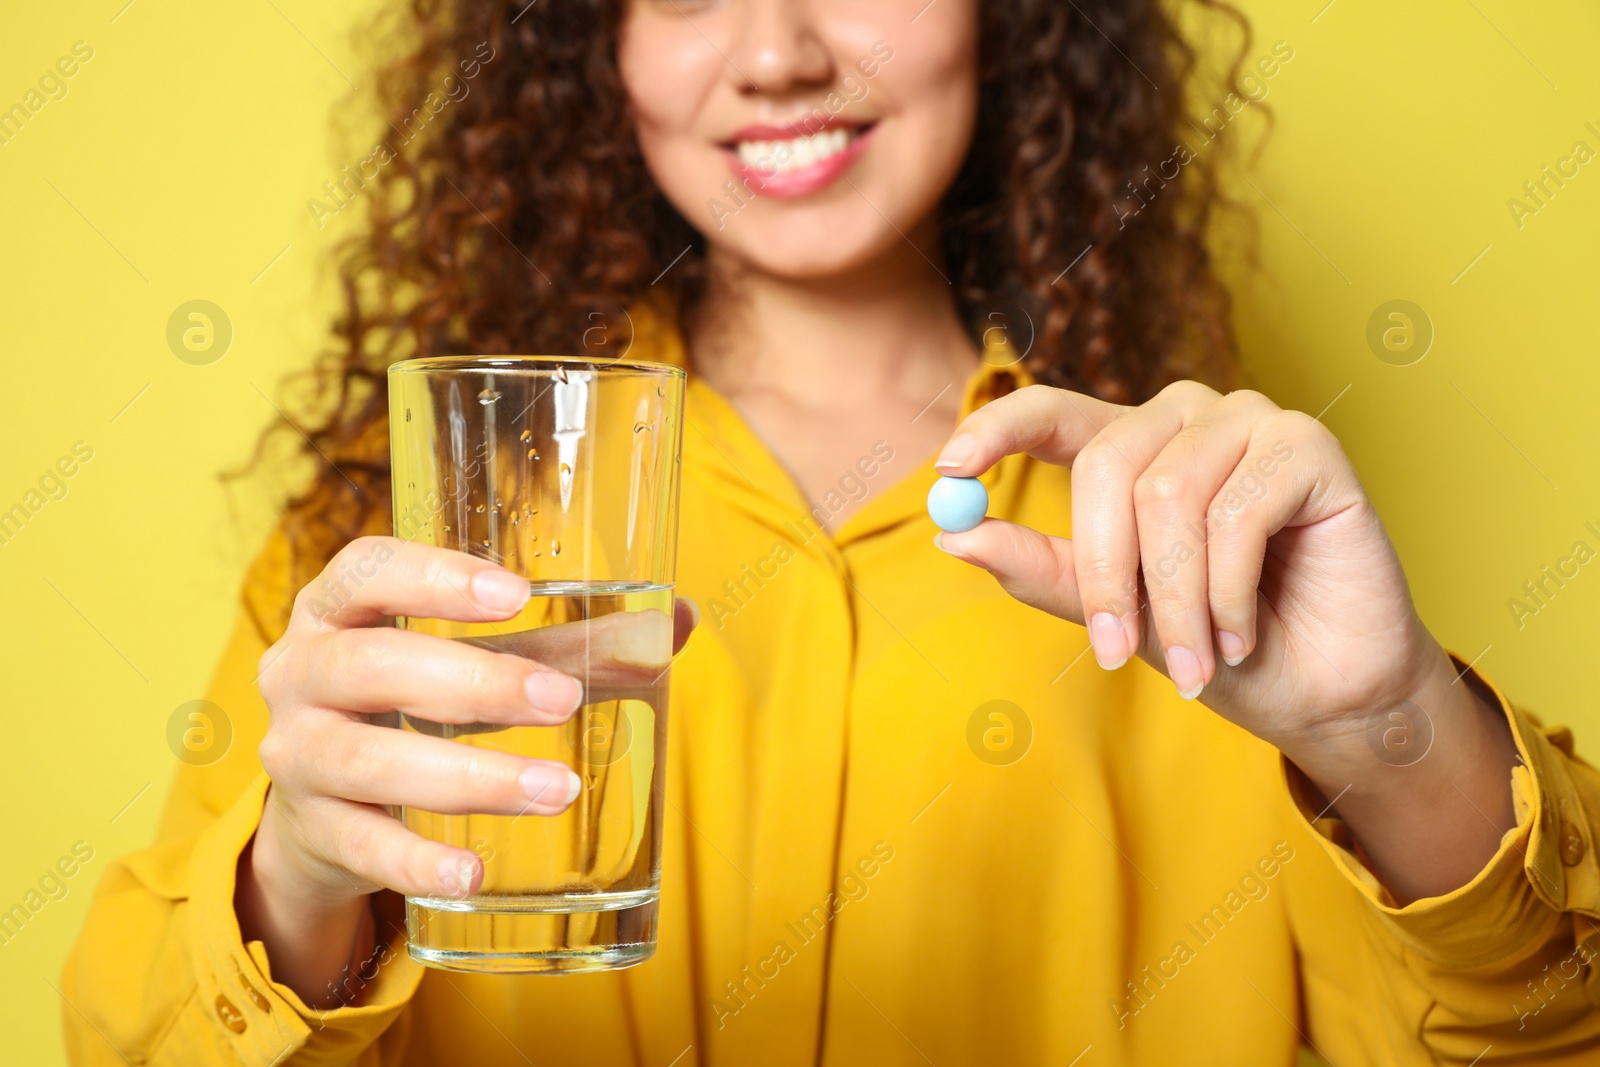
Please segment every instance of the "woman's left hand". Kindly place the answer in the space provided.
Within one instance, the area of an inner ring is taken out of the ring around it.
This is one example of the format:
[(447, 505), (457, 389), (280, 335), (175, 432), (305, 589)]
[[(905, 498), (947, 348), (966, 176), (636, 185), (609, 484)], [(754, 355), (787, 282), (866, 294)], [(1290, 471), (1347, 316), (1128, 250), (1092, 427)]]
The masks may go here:
[[(939, 535), (942, 550), (992, 572), (1010, 595), (1088, 628), (1096, 659), (1111, 670), (1136, 654), (1167, 674), (1179, 691), (1276, 746), (1324, 785), (1374, 762), (1368, 728), (1421, 699), (1435, 704), (1439, 687), (1455, 680), (1451, 662), (1417, 615), (1395, 550), (1335, 435), (1310, 415), (1281, 409), (1258, 392), (1240, 391), (1224, 395), (1195, 382), (1180, 382), (1138, 407), (1116, 405), (1065, 390), (1035, 385), (996, 400), (963, 420), (935, 465), (945, 476), (976, 477), (1007, 454), (1025, 452), (1045, 462), (1072, 466), (1072, 540), (990, 518), (968, 532)], [(1469, 700), (1465, 685), (1451, 693)]]

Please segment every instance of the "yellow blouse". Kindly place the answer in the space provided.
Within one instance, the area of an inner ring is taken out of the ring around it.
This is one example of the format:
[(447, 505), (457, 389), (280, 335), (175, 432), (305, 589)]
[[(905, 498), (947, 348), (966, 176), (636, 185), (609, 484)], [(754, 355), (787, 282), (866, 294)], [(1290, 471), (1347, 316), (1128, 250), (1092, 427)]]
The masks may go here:
[[(1014, 602), (985, 574), (937, 552), (924, 506), (932, 460), (881, 442), (820, 505), (868, 497), (834, 536), (819, 532), (795, 483), (724, 400), (695, 380), (687, 398), (679, 592), (701, 604), (703, 621), (673, 668), (659, 953), (641, 967), (598, 975), (507, 978), (429, 970), (407, 958), (400, 933), (381, 948), (376, 977), (357, 1004), (321, 1012), (275, 981), (262, 943), (243, 943), (232, 905), (237, 859), (255, 830), (267, 783), (255, 752), (269, 715), (253, 683), (265, 638), (242, 620), (209, 694), (233, 721), (233, 747), (217, 764), (180, 768), (155, 845), (110, 867), (63, 976), (64, 1026), (75, 1064), (422, 1065), (1008, 1065), (1291, 1064), (1305, 1041), (1336, 1065), (1600, 1061), (1600, 939), (1600, 774), (1573, 755), (1568, 732), (1548, 729), (1502, 700), (1525, 765), (1513, 774), (1518, 822), (1486, 869), (1459, 891), (1398, 908), (1354, 854), (1340, 820), (1316, 808), (1274, 749), (1174, 693), (1171, 683), (1138, 661), (1110, 674), (1096, 667), (1082, 629)], [(1070, 517), (1068, 471), (1015, 455), (986, 475), (994, 515), (1064, 535)], [(964, 411), (1027, 379), (994, 353), (965, 386)], [(287, 545), (276, 537), (254, 574), (252, 597), (287, 605)], [(669, 336), (637, 354), (682, 363), (681, 344)]]

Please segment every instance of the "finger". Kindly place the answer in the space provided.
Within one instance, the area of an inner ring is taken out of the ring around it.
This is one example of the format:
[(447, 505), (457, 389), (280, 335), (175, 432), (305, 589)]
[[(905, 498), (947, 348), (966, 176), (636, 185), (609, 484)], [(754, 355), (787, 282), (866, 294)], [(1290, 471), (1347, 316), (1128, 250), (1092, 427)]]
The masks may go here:
[(1057, 465), (1070, 465), (1083, 447), (1128, 408), (1059, 388), (1033, 385), (1001, 397), (979, 408), (962, 421), (934, 464), (941, 474), (953, 477), (976, 477), (1006, 455), (1024, 453)]
[(464, 643), (535, 659), (551, 668), (582, 680), (587, 688), (635, 684), (656, 677), (671, 659), (674, 636), (674, 620), (658, 610), (619, 612), (599, 618), (545, 626), (519, 632), (463, 638)]
[(1081, 625), (1084, 618), (1073, 563), (1074, 544), (1066, 539), (1045, 535), (1030, 528), (996, 519), (987, 519), (971, 530), (959, 533), (944, 532), (935, 537), (935, 544), (950, 555), (989, 571), (1008, 594), (1026, 604)]
[(301, 703), (365, 714), (392, 710), (442, 723), (492, 722), (513, 725), (555, 725), (567, 721), (581, 704), (582, 688), (576, 679), (533, 660), (472, 647), (467, 643), (394, 628), (362, 628), (330, 631), (303, 639), (286, 657), (284, 682)]
[(1077, 580), (1097, 661), (1106, 669), (1117, 669), (1139, 650), (1144, 630), (1139, 596), (1140, 542), (1133, 489), (1138, 478), (1198, 409), (1216, 400), (1215, 392), (1190, 381), (1168, 387), (1143, 406), (1125, 412), (1079, 452), (1072, 466), (1072, 532)]
[(1216, 661), (1208, 591), (1206, 514), (1208, 507), (1249, 446), (1253, 424), (1278, 409), (1259, 394), (1243, 391), (1226, 396), (1192, 414), (1183, 428), (1165, 444), (1134, 483), (1135, 516), (1150, 620), (1169, 675), (1182, 697), (1192, 700), (1216, 675)]
[(532, 657), (581, 681), (581, 704), (592, 705), (614, 700), (635, 699), (655, 704), (660, 694), (656, 688), (672, 660), (674, 643), (677, 639), (676, 609), (672, 620), (657, 610), (616, 614), (582, 622), (558, 624), (524, 632), (462, 639), (467, 643)]
[[(1333, 435), (1317, 421), (1300, 412), (1284, 411), (1256, 425), (1248, 450), (1213, 499), (1206, 519), (1210, 535), (1207, 550), (1209, 608), (1226, 661), (1235, 666), (1253, 652), (1257, 643), (1257, 597), (1269, 538), (1288, 528), (1309, 525), (1335, 515), (1363, 497), (1358, 480)], [(1236, 646), (1220, 635), (1235, 635), (1240, 643)]]
[[(677, 598), (671, 621), (661, 612), (620, 613), (598, 619), (547, 626), (520, 632), (457, 639), (461, 644), (526, 658), (557, 672), (556, 678), (574, 678), (579, 684), (578, 706), (630, 699), (657, 705), (662, 694), (657, 684), (698, 623), (699, 610), (690, 599)], [(454, 736), (495, 732), (507, 725), (527, 724), (520, 720), (482, 716), (473, 720), (464, 705), (443, 701), (438, 712), (421, 709), (408, 721), (417, 731), (443, 737), (446, 731), (436, 723), (452, 723)], [(569, 719), (569, 711), (557, 719), (541, 719), (537, 724)], [(530, 684), (543, 684), (543, 679), (530, 675)]]
[(412, 897), (466, 897), (475, 892), (482, 882), (483, 866), (475, 853), (423, 838), (378, 808), (326, 797), (313, 818), (305, 821), (310, 824), (290, 831), (316, 838), (315, 850), (327, 861), (348, 870), (354, 877)]
[(329, 563), (323, 573), (297, 595), (290, 628), (368, 627), (398, 615), (462, 621), (502, 620), (517, 613), (528, 601), (530, 590), (527, 580), (497, 565), (460, 552), (390, 537), (361, 537), (349, 543)]
[(700, 612), (697, 604), (689, 598), (679, 597), (674, 599), (672, 655), (679, 653), (700, 621)]
[(290, 773), (301, 790), (373, 805), (402, 805), (442, 814), (554, 815), (566, 810), (581, 788), (581, 781), (571, 769), (556, 761), (527, 759), (497, 750), (330, 716), (321, 726), (307, 729), (311, 736), (304, 748), (316, 754), (314, 759), (302, 759)]
[(517, 633), (463, 638), (465, 642), (490, 650), (505, 651), (530, 658), (579, 678), (587, 671), (592, 685), (600, 671), (600, 684), (611, 684), (611, 672), (625, 679), (663, 668), (680, 651), (699, 622), (699, 607), (689, 598), (675, 598), (670, 625), (660, 612), (620, 613), (598, 619), (549, 626)]

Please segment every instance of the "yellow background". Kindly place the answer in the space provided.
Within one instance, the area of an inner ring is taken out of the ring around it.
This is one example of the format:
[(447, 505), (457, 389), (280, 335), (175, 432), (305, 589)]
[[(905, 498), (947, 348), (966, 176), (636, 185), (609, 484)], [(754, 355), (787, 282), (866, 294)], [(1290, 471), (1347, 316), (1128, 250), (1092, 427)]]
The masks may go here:
[[(359, 151), (329, 137), (329, 118), (349, 111), (352, 82), (366, 82), (346, 11), (305, 0), (245, 0), (230, 4), (100, 0), (68, 5), (13, 5), (0, 38), (0, 107), (16, 102), (80, 39), (95, 55), (0, 153), (0, 339), (6, 386), (0, 390), (0, 512), (19, 502), (78, 440), (95, 454), (0, 552), (6, 729), (0, 810), (10, 813), (0, 860), (0, 912), (17, 903), (78, 840), (96, 856), (0, 953), (0, 1028), (10, 1063), (61, 1063), (56, 975), (107, 860), (148, 843), (175, 762), (165, 732), (174, 708), (201, 695), (232, 618), (240, 572), (271, 519), (269, 496), (257, 483), (227, 495), (215, 475), (243, 460), (272, 411), (279, 379), (320, 347), (331, 307), (326, 255), (355, 212), (316, 228), (305, 203)], [(1346, 444), (1397, 541), (1425, 617), (1443, 639), (1527, 705), (1578, 730), (1581, 751), (1595, 753), (1600, 721), (1593, 664), (1600, 627), (1600, 561), (1587, 566), (1519, 629), (1507, 602), (1581, 540), (1600, 551), (1596, 431), (1600, 161), (1589, 164), (1519, 229), (1505, 203), (1581, 140), (1600, 151), (1600, 70), (1592, 60), (1600, 19), (1591, 3), (1461, 0), (1400, 4), (1250, 1), (1258, 56), (1283, 39), (1296, 54), (1266, 85), (1277, 126), (1261, 163), (1233, 190), (1259, 217), (1260, 275), (1239, 287), (1239, 322), (1254, 382), (1284, 405), (1321, 412)], [(1392, 298), (1420, 304), (1437, 332), (1428, 356), (1408, 368), (1381, 363), (1365, 343), (1368, 315)], [(217, 302), (233, 322), (232, 349), (208, 367), (179, 362), (164, 340), (169, 315), (192, 298)]]

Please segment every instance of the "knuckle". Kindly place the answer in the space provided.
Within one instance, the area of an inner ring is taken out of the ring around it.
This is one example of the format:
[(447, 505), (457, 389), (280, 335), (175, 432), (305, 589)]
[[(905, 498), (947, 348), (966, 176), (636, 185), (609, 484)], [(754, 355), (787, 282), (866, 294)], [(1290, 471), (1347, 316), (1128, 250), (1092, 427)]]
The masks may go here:
[(1113, 443), (1102, 433), (1082, 449), (1074, 461), (1072, 471), (1074, 479), (1093, 486), (1102, 487), (1114, 484), (1124, 473), (1125, 462)]
[(1240, 582), (1230, 578), (1213, 579), (1208, 598), (1212, 615), (1220, 621), (1236, 621), (1244, 617), (1244, 599)]
[(1231, 406), (1237, 407), (1246, 410), (1278, 411), (1277, 406), (1264, 394), (1256, 390), (1246, 388), (1231, 391), (1224, 399)]
[(338, 786), (348, 793), (353, 792), (358, 785), (375, 780), (392, 761), (386, 751), (388, 738), (378, 727), (353, 728), (344, 744), (338, 747), (334, 761), (333, 774)]
[(1237, 536), (1241, 528), (1247, 509), (1249, 496), (1229, 486), (1216, 499), (1207, 513), (1207, 533), (1209, 538), (1226, 540)]
[(1188, 480), (1182, 471), (1173, 466), (1161, 466), (1148, 469), (1136, 479), (1134, 489), (1135, 502), (1137, 506), (1153, 508), (1169, 508), (1183, 503), (1188, 493)]
[(1064, 390), (1038, 383), (1034, 383), (1017, 390), (1013, 394), (1017, 399), (1014, 403), (1021, 404), (1040, 404), (1049, 403)]
[(1018, 570), (1020, 574), (1035, 576), (1034, 580), (1042, 590), (1054, 590), (1060, 583), (1064, 573), (1061, 558), (1052, 549), (1049, 542), (1038, 536), (1030, 536), (1020, 528), (1007, 528), (1005, 533), (1007, 544), (1007, 554), (1019, 561)]
[(325, 670), (330, 677), (350, 685), (361, 685), (384, 676), (392, 666), (390, 643), (386, 638), (391, 631), (371, 629), (337, 631), (325, 640)]
[(1169, 384), (1161, 390), (1161, 396), (1186, 404), (1202, 403), (1215, 399), (1218, 395), (1214, 390), (1200, 382), (1190, 379), (1184, 379)]
[(358, 560), (368, 558), (375, 554), (386, 544), (388, 539), (377, 535), (362, 535), (345, 544), (336, 554), (329, 565), (329, 570), (338, 565), (348, 564)]
[(1079, 564), (1077, 576), (1080, 586), (1101, 591), (1109, 590), (1116, 586), (1120, 569), (1113, 559), (1103, 554), (1091, 554)]
[(1333, 440), (1333, 435), (1321, 421), (1304, 412), (1296, 410), (1282, 410), (1273, 415), (1270, 422), (1282, 435), (1292, 440), (1319, 443)]
[(292, 757), (293, 747), (286, 743), (282, 729), (269, 729), (258, 745), (258, 756), (263, 768), (271, 779), (276, 783), (288, 768)]
[(285, 639), (277, 642), (264, 651), (257, 664), (258, 687), (269, 710), (284, 700), (288, 692), (288, 677), (295, 662), (292, 654), (295, 646)]
[(321, 609), (323, 601), (320, 587), (324, 579), (318, 578), (302, 587), (295, 595), (292, 608), (292, 614), (299, 618), (320, 619), (323, 613)]
[(1176, 618), (1182, 615), (1188, 601), (1185, 595), (1176, 583), (1164, 582), (1152, 582), (1147, 585), (1147, 594), (1149, 607), (1152, 614), (1161, 618)]
[(447, 585), (451, 576), (453, 561), (443, 553), (431, 552), (423, 555), (416, 564), (413, 571), (416, 583), (420, 586), (428, 588), (439, 588)]
[(375, 861), (383, 852), (378, 836), (381, 824), (374, 820), (360, 818), (352, 820), (335, 838), (335, 844), (341, 861), (353, 871), (364, 875), (372, 870)]
[(462, 657), (458, 669), (459, 683), (465, 692), (473, 694), (502, 694), (513, 688), (515, 681), (513, 674), (519, 661), (526, 665), (527, 661), (505, 654), (492, 653), (474, 649), (473, 654)]
[(477, 808), (484, 809), (499, 807), (511, 802), (517, 793), (516, 771), (502, 760), (490, 758), (482, 753), (467, 752), (461, 757), (457, 766), (457, 778), (468, 802)]

